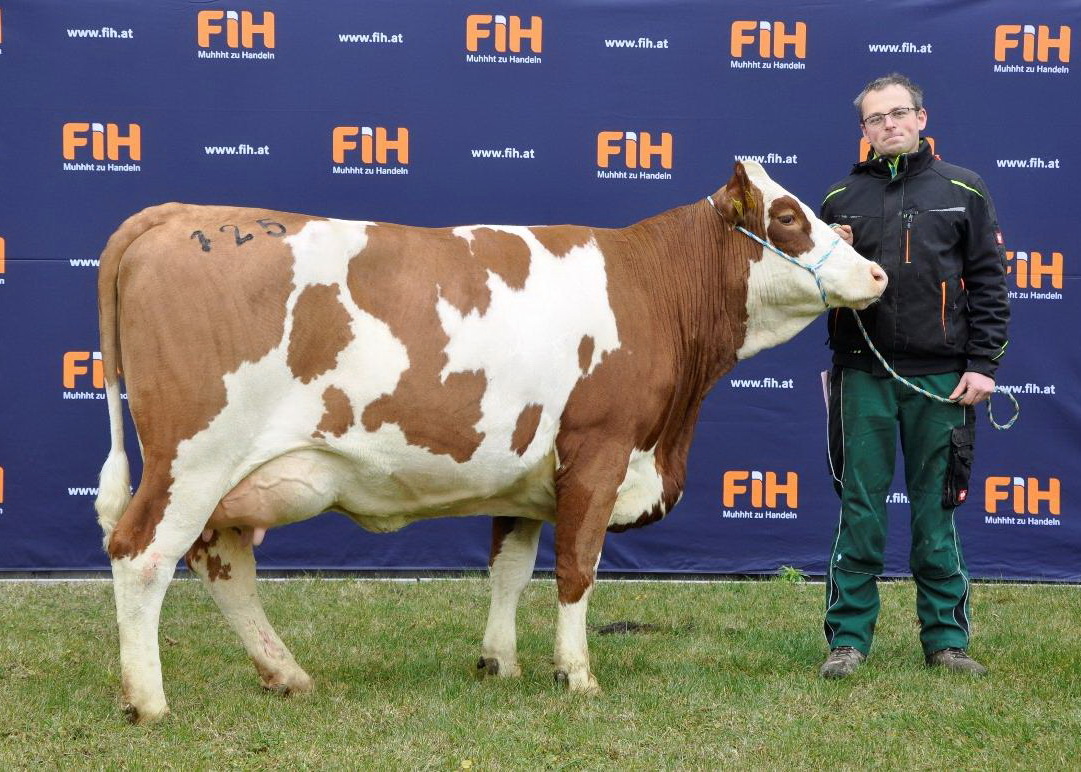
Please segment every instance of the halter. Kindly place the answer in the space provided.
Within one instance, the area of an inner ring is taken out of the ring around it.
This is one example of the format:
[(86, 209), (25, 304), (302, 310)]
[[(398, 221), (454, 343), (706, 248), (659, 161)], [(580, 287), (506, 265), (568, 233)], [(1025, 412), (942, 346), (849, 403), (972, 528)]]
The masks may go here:
[[(741, 226), (735, 226), (735, 229), (789, 262), (810, 272), (816, 284), (825, 307), (829, 308), (825, 290), (818, 271), (825, 261), (829, 258), (841, 239), (837, 237), (818, 261), (812, 265), (801, 261), (785, 253), (772, 244)], [(720, 213), (711, 196), (707, 194), (706, 198), (714, 209)]]

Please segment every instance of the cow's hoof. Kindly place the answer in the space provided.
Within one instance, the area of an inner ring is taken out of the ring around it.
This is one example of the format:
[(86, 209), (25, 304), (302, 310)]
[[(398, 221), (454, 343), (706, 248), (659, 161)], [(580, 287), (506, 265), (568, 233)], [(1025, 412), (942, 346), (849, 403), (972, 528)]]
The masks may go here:
[(284, 697), (300, 695), (310, 693), (314, 691), (314, 683), (310, 678), (305, 682), (280, 682), (262, 683), (262, 688), (267, 691)]
[(134, 725), (151, 725), (160, 722), (169, 714), (169, 710), (167, 706), (157, 709), (153, 709), (141, 710), (133, 704), (129, 702), (124, 702), (121, 707), (124, 714), (128, 721)]
[(283, 696), (295, 695), (309, 693), (314, 690), (314, 681), (306, 672), (294, 664), (292, 667), (283, 667), (278, 670), (270, 670), (255, 663), (259, 673), (261, 686), (268, 691)]
[(520, 669), (516, 662), (503, 663), (496, 657), (482, 657), (478, 659), (475, 672), (477, 677), (482, 680), (489, 677), (516, 677), (521, 675)]
[(563, 670), (556, 670), (554, 674), (554, 679), (557, 686), (565, 688), (568, 692), (590, 695), (596, 695), (602, 693), (599, 685), (592, 673), (588, 673), (585, 677), (574, 677)]
[(264, 679), (260, 682), (264, 690), (284, 697), (309, 693), (314, 691), (314, 680), (304, 672), (285, 678)]

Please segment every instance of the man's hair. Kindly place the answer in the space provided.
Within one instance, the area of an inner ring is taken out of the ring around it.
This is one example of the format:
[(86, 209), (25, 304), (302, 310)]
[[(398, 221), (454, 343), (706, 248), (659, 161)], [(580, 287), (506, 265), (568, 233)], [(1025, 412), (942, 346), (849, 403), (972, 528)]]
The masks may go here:
[(917, 110), (923, 108), (923, 94), (922, 89), (907, 77), (895, 72), (875, 79), (867, 84), (855, 99), (853, 103), (862, 121), (862, 102), (869, 92), (881, 90), (890, 86), (897, 85), (907, 89), (913, 101), (913, 105)]

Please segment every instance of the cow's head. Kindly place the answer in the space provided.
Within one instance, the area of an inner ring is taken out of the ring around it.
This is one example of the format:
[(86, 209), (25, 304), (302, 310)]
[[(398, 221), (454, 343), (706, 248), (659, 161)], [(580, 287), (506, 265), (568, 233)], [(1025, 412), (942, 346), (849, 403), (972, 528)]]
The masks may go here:
[(770, 178), (758, 162), (736, 162), (732, 178), (710, 198), (723, 219), (740, 237), (756, 243), (748, 280), (748, 325), (746, 339), (739, 351), (740, 359), (790, 338), (828, 307), (865, 308), (877, 300), (885, 289), (887, 281), (885, 271), (875, 263), (864, 258), (842, 240), (804, 204)]

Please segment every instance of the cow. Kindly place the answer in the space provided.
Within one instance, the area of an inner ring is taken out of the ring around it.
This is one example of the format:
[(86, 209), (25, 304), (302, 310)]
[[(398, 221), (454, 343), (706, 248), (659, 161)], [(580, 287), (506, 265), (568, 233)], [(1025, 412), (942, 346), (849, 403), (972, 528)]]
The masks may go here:
[[(852, 250), (757, 164), (742, 161), (724, 186), (707, 197), (622, 228), (482, 225), (436, 228), (332, 219), (257, 209), (170, 203), (146, 209), (127, 219), (109, 239), (100, 258), (99, 317), (111, 441), (95, 505), (112, 571), (120, 645), (123, 709), (134, 722), (153, 722), (167, 713), (158, 648), (158, 620), (164, 595), (181, 557), (200, 578), (252, 657), (263, 687), (285, 694), (311, 691), (313, 682), (274, 631), (257, 597), (254, 551), (268, 529), (336, 509), (371, 531), (390, 532), (420, 519), (477, 513), (493, 516), (490, 608), (477, 667), (479, 676), (519, 676), (515, 627), (518, 598), (532, 575), (542, 523), (554, 523), (558, 609), (554, 661), (557, 680), (572, 692), (597, 692), (586, 640), (586, 613), (606, 531), (648, 524), (666, 515), (680, 498), (696, 416), (706, 393), (737, 361), (790, 338), (830, 306), (864, 308), (879, 298), (887, 283), (884, 271)], [(144, 470), (133, 496), (123, 434), (121, 377), (141, 448)]]

